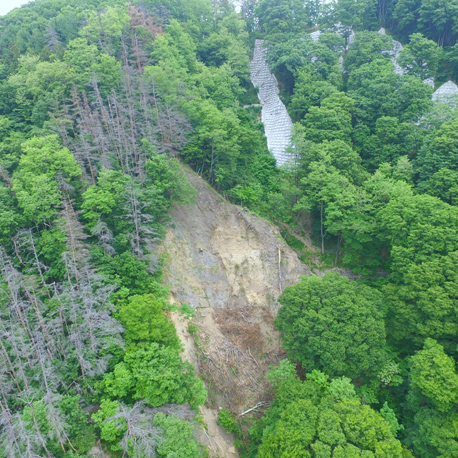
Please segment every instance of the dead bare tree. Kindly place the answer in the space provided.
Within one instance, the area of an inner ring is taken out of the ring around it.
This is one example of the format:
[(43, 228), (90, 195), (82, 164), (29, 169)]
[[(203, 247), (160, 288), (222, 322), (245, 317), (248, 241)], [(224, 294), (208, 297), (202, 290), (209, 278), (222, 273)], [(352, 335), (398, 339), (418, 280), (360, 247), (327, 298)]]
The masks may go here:
[(112, 232), (107, 225), (107, 224), (99, 219), (96, 224), (92, 229), (92, 233), (98, 238), (98, 244), (110, 255), (116, 254), (116, 252), (112, 245), (114, 241), (114, 237)]
[(151, 215), (144, 211), (150, 204), (142, 200), (142, 192), (138, 185), (129, 182), (126, 187), (124, 209), (125, 211), (124, 218), (128, 220), (132, 226), (132, 230), (129, 235), (131, 240), (132, 250), (140, 259), (144, 253), (144, 245), (150, 245), (159, 239), (156, 232), (150, 227), (153, 220)]
[(152, 425), (152, 409), (146, 408), (143, 402), (136, 402), (132, 408), (121, 403), (116, 414), (104, 421), (113, 421), (120, 424), (125, 424), (127, 428), (120, 442), (120, 445), (125, 453), (138, 458), (147, 456), (152, 457), (156, 455), (156, 449), (161, 441), (161, 431)]
[[(0, 291), (0, 444), (6, 456), (38, 457), (43, 456), (52, 456), (47, 446), (48, 440), (56, 440), (64, 452), (71, 450), (76, 451), (69, 438), (67, 417), (61, 411), (59, 405), (61, 389), (68, 389), (58, 368), (67, 364), (68, 358), (77, 360), (83, 384), (86, 377), (103, 374), (107, 368), (108, 356), (106, 350), (112, 345), (123, 346), (121, 325), (112, 316), (113, 309), (108, 302), (114, 287), (105, 283), (103, 277), (97, 274), (89, 263), (84, 231), (77, 221), (76, 214), (69, 202), (65, 200), (62, 215), (61, 227), (67, 237), (66, 265), (68, 274), (66, 282), (47, 284), (44, 274), (46, 267), (42, 263), (31, 231), (22, 231), (16, 239), (16, 248), (23, 258), (24, 272), (18, 271), (4, 249), (0, 245), (0, 279), (3, 285)], [(42, 431), (35, 411), (37, 400), (45, 406), (47, 429)], [(8, 406), (8, 399), (14, 399), (15, 413)], [(78, 381), (71, 385), (81, 392)], [(43, 297), (51, 304), (57, 305), (49, 307), (45, 304)]]

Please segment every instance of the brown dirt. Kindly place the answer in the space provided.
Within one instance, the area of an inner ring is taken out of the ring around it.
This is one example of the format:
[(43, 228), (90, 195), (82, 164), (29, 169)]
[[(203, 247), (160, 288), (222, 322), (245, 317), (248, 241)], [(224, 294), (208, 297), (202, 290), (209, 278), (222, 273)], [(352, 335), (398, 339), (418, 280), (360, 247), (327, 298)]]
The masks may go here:
[(201, 412), (208, 424), (208, 445), (211, 456), (234, 457), (231, 439), (216, 423), (218, 408), (228, 408), (236, 416), (260, 402), (268, 403), (270, 399), (270, 389), (265, 379), (270, 364), (276, 364), (285, 357), (273, 320), (279, 308), (278, 297), (286, 286), (296, 283), (302, 275), (311, 275), (310, 269), (300, 262), (296, 254), (281, 238), (278, 228), (261, 218), (226, 201), (198, 176), (188, 171), (189, 180), (198, 191), (195, 205), (178, 206), (173, 209), (171, 224), (162, 247), (162, 252), (166, 258), (165, 279), (175, 301), (182, 303), (187, 303), (197, 310), (193, 321), (197, 329), (193, 336), (189, 334), (186, 320), (175, 313), (171, 315), (185, 346), (183, 357), (192, 362), (205, 381), (209, 394), (207, 405)]

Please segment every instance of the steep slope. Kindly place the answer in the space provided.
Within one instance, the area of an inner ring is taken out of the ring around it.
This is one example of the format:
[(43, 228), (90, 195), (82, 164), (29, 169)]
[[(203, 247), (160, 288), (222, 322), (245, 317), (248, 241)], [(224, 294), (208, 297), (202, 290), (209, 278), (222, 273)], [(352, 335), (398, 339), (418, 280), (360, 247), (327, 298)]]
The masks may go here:
[[(193, 362), (205, 381), (210, 394), (208, 402), (214, 413), (206, 412), (205, 419), (214, 418), (218, 407), (228, 408), (237, 415), (255, 405), (269, 400), (269, 388), (265, 380), (269, 365), (276, 363), (286, 356), (279, 342), (279, 336), (273, 325), (273, 319), (279, 307), (277, 299), (284, 287), (296, 283), (302, 275), (310, 275), (310, 270), (298, 260), (297, 256), (282, 239), (277, 228), (265, 220), (227, 202), (202, 179), (191, 172), (187, 172), (191, 183), (198, 191), (195, 205), (176, 206), (171, 213), (172, 221), (161, 249), (166, 256), (165, 281), (171, 290), (172, 300), (181, 303), (186, 303), (196, 309), (195, 324), (197, 328), (192, 339), (182, 319), (173, 314), (174, 321), (185, 345), (184, 357)], [(226, 456), (234, 456), (224, 452), (224, 446), (217, 452)], [(217, 441), (222, 442), (224, 438), (218, 437)], [(210, 433), (214, 424), (208, 428)]]
[(270, 71), (266, 58), (267, 50), (263, 45), (264, 40), (256, 40), (255, 45), (253, 58), (250, 65), (251, 72), (250, 77), (254, 86), (259, 89), (258, 95), (262, 108), (262, 122), (263, 122), (269, 150), (276, 159), (277, 166), (281, 166), (289, 159), (293, 159), (293, 155), (289, 154), (286, 150), (290, 144), (292, 121), (284, 105), (279, 96), (279, 91), (277, 79)]

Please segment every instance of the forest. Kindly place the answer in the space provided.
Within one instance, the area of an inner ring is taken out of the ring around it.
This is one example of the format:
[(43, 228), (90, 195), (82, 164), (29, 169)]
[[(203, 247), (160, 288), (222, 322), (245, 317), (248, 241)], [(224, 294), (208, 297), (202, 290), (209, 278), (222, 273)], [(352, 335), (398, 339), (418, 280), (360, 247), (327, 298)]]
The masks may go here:
[[(340, 0), (324, 4), (318, 0), (242, 0), (237, 7), (228, 0), (35, 0), (0, 18), (0, 457), (89, 457), (99, 445), (108, 456), (197, 458), (210, 455), (196, 433), (203, 428), (198, 408), (206, 402), (207, 388), (192, 364), (181, 359), (182, 344), (168, 315), (172, 308), (162, 274), (168, 258), (158, 253), (174, 206), (192, 204), (196, 196), (184, 170), (192, 169), (224, 198), (277, 225), (305, 264), (310, 259), (291, 229), (310, 230), (323, 265), (351, 270), (358, 279), (350, 280), (338, 273), (307, 277), (283, 291), (275, 323), (288, 357), (266, 375), (273, 393), (268, 408), (242, 420), (228, 407), (220, 410), (219, 423), (233, 434), (240, 457), (458, 457), (458, 97), (433, 102), (433, 91), (458, 76), (458, 0)], [(256, 39), (263, 39), (269, 65), (279, 82), (280, 96), (294, 122), (290, 150), (295, 159), (278, 168), (267, 147), (256, 90), (250, 80), (250, 61)], [(189, 316), (193, 310), (183, 305), (175, 310)], [(404, 45), (397, 53), (393, 39)], [(316, 41), (309, 35), (321, 31)]]

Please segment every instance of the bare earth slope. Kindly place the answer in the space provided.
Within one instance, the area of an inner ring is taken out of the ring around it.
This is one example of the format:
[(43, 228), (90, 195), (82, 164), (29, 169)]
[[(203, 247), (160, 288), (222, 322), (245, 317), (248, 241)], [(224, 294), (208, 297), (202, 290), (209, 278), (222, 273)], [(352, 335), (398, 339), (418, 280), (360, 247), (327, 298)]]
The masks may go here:
[[(277, 228), (265, 220), (227, 202), (202, 179), (191, 172), (187, 172), (191, 183), (197, 190), (198, 194), (195, 205), (176, 206), (171, 213), (172, 221), (161, 249), (168, 259), (165, 271), (165, 280), (171, 291), (172, 300), (180, 303), (184, 302), (196, 309), (195, 323), (198, 328), (192, 337), (175, 313), (173, 318), (185, 346), (183, 357), (193, 362), (205, 381), (210, 394), (207, 403), (211, 409), (204, 410), (205, 419), (214, 417), (219, 407), (227, 408), (237, 415), (259, 403), (269, 401), (269, 390), (265, 378), (269, 364), (274, 364), (286, 356), (279, 342), (278, 332), (274, 329), (273, 320), (279, 306), (277, 299), (284, 288), (297, 282), (302, 275), (310, 275), (310, 269), (300, 262), (294, 252), (282, 239)], [(236, 456), (232, 447), (210, 443), (210, 449), (217, 449), (218, 456)], [(227, 437), (218, 436), (216, 431), (214, 438), (216, 442), (227, 442)], [(215, 425), (209, 425), (209, 434)]]

